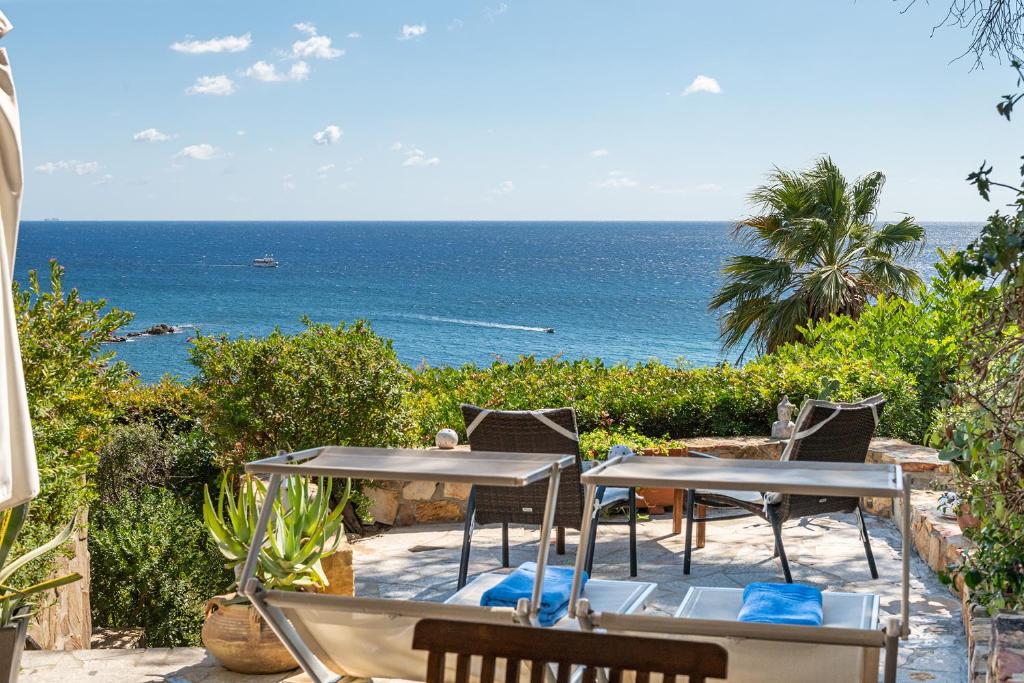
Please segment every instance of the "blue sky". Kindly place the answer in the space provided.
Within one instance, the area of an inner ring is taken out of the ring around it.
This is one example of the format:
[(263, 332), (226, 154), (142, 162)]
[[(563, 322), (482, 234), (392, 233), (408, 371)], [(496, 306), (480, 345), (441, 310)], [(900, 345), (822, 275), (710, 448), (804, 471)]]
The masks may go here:
[(906, 211), (923, 220), (981, 220), (991, 210), (962, 179), (984, 159), (991, 161), (1012, 181), (1021, 151), (1020, 129), (994, 115), (994, 102), (1015, 82), (1008, 68), (994, 64), (975, 72), (969, 59), (952, 62), (969, 38), (961, 31), (931, 32), (944, 3), (918, 4), (905, 13), (889, 0), (679, 2), (488, 1), (484, 2), (210, 2), (146, 0), (9, 0), (3, 7), (16, 29), (6, 38), (22, 108), (26, 174), (25, 218), (118, 219), (731, 219), (746, 213), (746, 195), (772, 166), (800, 167), (827, 152), (851, 175), (882, 168), (889, 178), (881, 212), (887, 218)]

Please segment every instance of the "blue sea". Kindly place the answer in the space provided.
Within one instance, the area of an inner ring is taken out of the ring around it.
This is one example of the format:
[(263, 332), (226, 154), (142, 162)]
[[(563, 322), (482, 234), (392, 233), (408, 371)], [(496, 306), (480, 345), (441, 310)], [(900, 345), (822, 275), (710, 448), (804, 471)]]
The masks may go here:
[[(188, 359), (189, 338), (196, 334), (265, 335), (277, 326), (288, 332), (301, 329), (303, 315), (322, 322), (369, 320), (378, 333), (392, 339), (400, 359), (412, 365), (488, 364), (497, 358), (512, 360), (521, 355), (603, 358), (607, 363), (682, 359), (699, 366), (726, 360), (718, 343), (718, 322), (706, 305), (721, 281), (720, 269), (726, 258), (743, 250), (731, 237), (731, 224), (724, 222), (23, 222), (17, 251), (16, 277), (23, 281), (31, 268), (45, 272), (52, 257), (66, 267), (66, 285), (136, 315), (126, 330), (139, 330), (164, 322), (182, 330), (174, 335), (143, 337), (109, 347), (150, 382), (167, 373), (185, 378), (196, 374)], [(928, 223), (929, 247), (915, 264), (930, 275), (936, 247), (964, 246), (978, 233), (978, 224)], [(279, 268), (253, 268), (251, 260), (269, 253), (281, 263)]]

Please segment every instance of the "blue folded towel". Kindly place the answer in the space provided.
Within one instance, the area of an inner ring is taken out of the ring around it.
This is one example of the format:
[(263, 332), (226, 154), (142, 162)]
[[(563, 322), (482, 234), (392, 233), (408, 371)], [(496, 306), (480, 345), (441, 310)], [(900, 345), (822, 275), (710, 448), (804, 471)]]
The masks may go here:
[[(538, 617), (542, 626), (551, 626), (567, 613), (571, 592), (574, 569), (570, 567), (557, 567), (547, 566), (545, 570), (541, 596), (541, 603)], [(521, 565), (497, 584), (483, 593), (480, 604), (484, 606), (515, 607), (520, 598), (531, 598), (536, 574), (536, 563), (528, 562)], [(581, 590), (588, 580), (588, 576), (585, 571), (582, 576)]]
[(751, 583), (743, 591), (743, 605), (739, 613), (738, 620), (744, 622), (770, 623), (796, 625), (821, 626), (823, 622), (822, 595), (821, 591), (812, 587), (798, 584)]

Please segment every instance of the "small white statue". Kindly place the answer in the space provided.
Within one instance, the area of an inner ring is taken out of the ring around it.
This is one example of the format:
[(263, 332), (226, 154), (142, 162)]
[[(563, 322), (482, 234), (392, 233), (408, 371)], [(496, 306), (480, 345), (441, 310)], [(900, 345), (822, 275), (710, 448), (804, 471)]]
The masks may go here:
[(771, 437), (778, 439), (787, 439), (791, 437), (795, 426), (791, 418), (796, 407), (789, 401), (788, 396), (784, 396), (777, 407), (778, 421), (773, 423), (771, 431)]
[(447, 450), (454, 449), (458, 444), (459, 439), (456, 431), (449, 428), (445, 428), (438, 431), (435, 438), (435, 443), (438, 448)]

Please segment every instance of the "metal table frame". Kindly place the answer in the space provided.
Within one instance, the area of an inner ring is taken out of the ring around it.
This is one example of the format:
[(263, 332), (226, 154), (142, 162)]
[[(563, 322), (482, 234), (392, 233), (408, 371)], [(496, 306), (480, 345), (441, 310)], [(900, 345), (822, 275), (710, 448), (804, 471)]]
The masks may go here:
[[(577, 553), (569, 615), (577, 618), (583, 628), (714, 637), (734, 637), (776, 641), (871, 647), (885, 649), (884, 668), (886, 683), (895, 682), (899, 639), (909, 637), (910, 515), (910, 482), (899, 465), (764, 461), (627, 456), (613, 458), (581, 475), (585, 488), (583, 527)], [(887, 616), (883, 627), (877, 632), (858, 629), (751, 623), (645, 615), (618, 615), (591, 611), (587, 600), (579, 597), (580, 574), (586, 556), (591, 515), (597, 486), (631, 486), (771, 492), (790, 494), (899, 498), (902, 502), (902, 598), (900, 616)]]
[(256, 577), (257, 557), (266, 535), (267, 526), (284, 477), (291, 475), (410, 481), (430, 481), (520, 487), (548, 479), (548, 488), (537, 559), (537, 574), (529, 601), (521, 600), (511, 617), (519, 623), (537, 625), (544, 571), (547, 563), (561, 471), (576, 461), (572, 454), (503, 453), (471, 451), (452, 456), (444, 451), (416, 449), (393, 449), (326, 446), (272, 457), (247, 464), (244, 470), (249, 474), (271, 476), (258, 519), (255, 534), (239, 579), (239, 592), (246, 596), (306, 673), (317, 683), (337, 681), (341, 678), (321, 662), (305, 643), (279, 607), (323, 606), (350, 612), (412, 617), (433, 617), (474, 621), (491, 621), (495, 619), (488, 608), (405, 600), (309, 594), (266, 589)]

